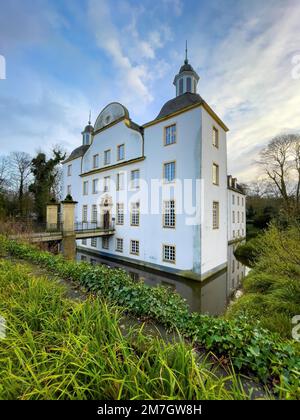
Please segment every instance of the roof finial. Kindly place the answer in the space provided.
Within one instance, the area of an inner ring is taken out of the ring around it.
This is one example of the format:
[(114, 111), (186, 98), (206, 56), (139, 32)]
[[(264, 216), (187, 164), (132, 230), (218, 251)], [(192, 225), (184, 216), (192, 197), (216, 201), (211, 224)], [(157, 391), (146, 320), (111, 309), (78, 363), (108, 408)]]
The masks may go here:
[(185, 64), (188, 64), (187, 51), (187, 39), (186, 41), (185, 56)]
[(89, 115), (89, 119), (88, 124), (91, 125), (91, 111), (90, 109)]

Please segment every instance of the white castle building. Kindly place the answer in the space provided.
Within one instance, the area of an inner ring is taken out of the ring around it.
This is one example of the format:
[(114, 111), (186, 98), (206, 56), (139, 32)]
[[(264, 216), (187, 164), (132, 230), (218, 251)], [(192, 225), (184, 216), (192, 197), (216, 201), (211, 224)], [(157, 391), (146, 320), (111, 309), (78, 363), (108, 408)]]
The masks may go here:
[(186, 58), (174, 80), (176, 96), (164, 104), (156, 118), (142, 125), (133, 122), (126, 107), (118, 103), (111, 103), (102, 110), (93, 127), (90, 121), (82, 133), (82, 145), (75, 149), (63, 163), (64, 179), (63, 195), (70, 194), (76, 203), (76, 222), (95, 223), (105, 228), (114, 224), (114, 233), (103, 237), (78, 241), (77, 248), (89, 250), (102, 257), (170, 273), (192, 279), (203, 280), (227, 270), (230, 288), (235, 288), (237, 284), (236, 271), (232, 249), (235, 242), (245, 239), (245, 198), (234, 179), (227, 176), (227, 156), (226, 135), (228, 128), (201, 96), (197, 93), (198, 75)]

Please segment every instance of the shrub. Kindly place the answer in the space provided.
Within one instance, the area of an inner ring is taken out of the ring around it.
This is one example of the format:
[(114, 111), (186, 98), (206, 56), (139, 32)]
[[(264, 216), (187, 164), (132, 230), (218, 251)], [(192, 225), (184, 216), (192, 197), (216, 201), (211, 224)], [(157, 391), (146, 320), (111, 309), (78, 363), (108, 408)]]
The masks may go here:
[(234, 252), (235, 258), (243, 264), (249, 267), (253, 267), (257, 258), (259, 256), (261, 248), (261, 239), (260, 241), (261, 235), (259, 235), (252, 239), (251, 239), (243, 244), (239, 245), (238, 246)]

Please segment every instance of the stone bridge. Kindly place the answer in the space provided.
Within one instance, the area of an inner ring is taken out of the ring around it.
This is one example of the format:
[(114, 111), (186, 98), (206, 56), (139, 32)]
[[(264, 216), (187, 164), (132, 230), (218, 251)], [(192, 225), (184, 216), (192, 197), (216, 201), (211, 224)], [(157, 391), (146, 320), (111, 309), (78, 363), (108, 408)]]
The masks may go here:
[[(74, 259), (76, 254), (76, 240), (81, 239), (94, 238), (113, 235), (115, 232), (114, 221), (104, 220), (102, 225), (97, 222), (75, 222), (75, 207), (78, 202), (72, 201), (63, 201), (60, 203), (49, 203), (47, 206), (46, 223), (36, 225), (33, 230), (14, 235), (10, 235), (10, 239), (20, 239), (25, 238), (34, 243), (47, 242), (45, 243), (56, 242), (60, 242), (62, 246), (62, 251), (65, 257), (70, 259)], [(59, 221), (59, 208), (61, 208), (61, 216)]]

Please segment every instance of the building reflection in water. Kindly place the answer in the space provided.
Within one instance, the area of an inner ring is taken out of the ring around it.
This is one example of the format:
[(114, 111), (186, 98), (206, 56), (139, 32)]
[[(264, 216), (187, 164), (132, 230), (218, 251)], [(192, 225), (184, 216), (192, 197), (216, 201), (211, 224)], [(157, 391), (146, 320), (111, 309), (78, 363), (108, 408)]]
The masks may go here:
[(104, 264), (113, 268), (122, 268), (136, 281), (143, 281), (148, 285), (153, 287), (160, 285), (169, 287), (186, 299), (191, 311), (210, 314), (211, 315), (219, 315), (225, 312), (228, 303), (234, 292), (240, 285), (245, 273), (245, 267), (235, 259), (233, 253), (234, 249), (234, 245), (228, 245), (228, 268), (217, 275), (211, 277), (203, 282), (199, 282), (167, 273), (162, 273), (148, 269), (141, 270), (140, 268), (96, 255), (81, 250), (77, 252), (77, 260), (90, 262), (92, 264)]

